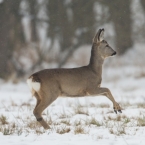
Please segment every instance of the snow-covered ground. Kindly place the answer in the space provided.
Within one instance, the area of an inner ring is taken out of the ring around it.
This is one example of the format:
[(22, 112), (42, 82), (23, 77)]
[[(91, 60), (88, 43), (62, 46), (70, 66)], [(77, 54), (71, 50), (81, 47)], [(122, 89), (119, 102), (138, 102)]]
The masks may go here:
[(145, 145), (145, 68), (144, 64), (145, 60), (144, 55), (145, 49), (140, 45), (136, 45), (134, 49), (129, 51), (125, 56), (111, 58), (107, 60), (103, 71), (103, 79), (102, 86), (109, 88), (117, 102), (122, 106), (123, 110), (122, 114), (115, 114), (113, 111), (112, 104), (106, 97), (100, 96), (96, 97), (72, 98), (59, 98), (44, 111), (43, 116), (51, 127), (51, 130), (45, 130), (37, 123), (33, 114), (33, 109), (35, 105), (35, 98), (32, 98), (28, 87), (25, 82), (16, 84), (0, 82), (0, 144), (11, 145), (23, 145), (36, 144), (65, 145), (97, 145), (95, 144), (104, 145)]

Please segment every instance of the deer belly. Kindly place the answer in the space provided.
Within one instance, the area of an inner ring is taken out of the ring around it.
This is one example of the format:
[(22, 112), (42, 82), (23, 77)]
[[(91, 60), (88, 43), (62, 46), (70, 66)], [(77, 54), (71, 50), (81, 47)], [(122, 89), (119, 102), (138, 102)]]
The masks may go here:
[(61, 96), (85, 96), (86, 94), (86, 93), (85, 89), (78, 87), (78, 85), (74, 86), (67, 86), (63, 87), (61, 92)]

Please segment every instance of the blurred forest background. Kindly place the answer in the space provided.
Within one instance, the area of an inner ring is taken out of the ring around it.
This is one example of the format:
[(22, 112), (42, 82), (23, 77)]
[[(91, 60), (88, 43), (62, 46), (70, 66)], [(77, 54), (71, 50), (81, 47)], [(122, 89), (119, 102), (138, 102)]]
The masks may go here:
[(75, 51), (80, 47), (87, 45), (91, 45), (93, 37), (99, 28), (105, 28), (105, 33), (106, 39), (110, 41), (115, 47), (117, 52), (120, 56), (125, 54), (127, 50), (131, 49), (136, 41), (141, 42), (145, 41), (145, 0), (0, 0), (0, 78), (7, 80), (10, 79), (21, 78), (33, 72), (39, 68), (40, 69), (48, 67), (48, 64), (57, 64), (56, 67), (63, 67)]

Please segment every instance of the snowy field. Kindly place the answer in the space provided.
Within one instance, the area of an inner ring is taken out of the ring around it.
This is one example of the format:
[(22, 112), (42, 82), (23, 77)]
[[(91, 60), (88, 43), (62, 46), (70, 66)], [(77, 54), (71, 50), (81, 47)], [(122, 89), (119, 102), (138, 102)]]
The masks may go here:
[(30, 91), (25, 82), (23, 82), (16, 84), (0, 82), (0, 144), (9, 145), (28, 145), (32, 144), (55, 145), (97, 145), (145, 145), (145, 69), (144, 65), (145, 59), (144, 57), (143, 46), (141, 47), (137, 45), (134, 50), (129, 52), (124, 56), (120, 58), (116, 57), (106, 60), (105, 66), (103, 70), (103, 79), (102, 86), (110, 89), (113, 95), (117, 102), (121, 105), (123, 109), (122, 114), (116, 114), (113, 112), (112, 103), (106, 97), (100, 96), (96, 97), (72, 98), (59, 98), (46, 109), (43, 114), (44, 119), (47, 120), (48, 124), (51, 126), (51, 130), (44, 130), (37, 122), (33, 114), (33, 109), (35, 106), (35, 98), (31, 97)]

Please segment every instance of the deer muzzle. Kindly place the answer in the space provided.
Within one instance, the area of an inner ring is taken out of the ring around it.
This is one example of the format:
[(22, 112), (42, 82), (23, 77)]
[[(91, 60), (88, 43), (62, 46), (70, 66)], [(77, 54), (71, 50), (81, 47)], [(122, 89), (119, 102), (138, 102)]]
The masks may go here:
[(113, 56), (117, 54), (116, 52), (112, 52), (114, 53), (110, 56)]

